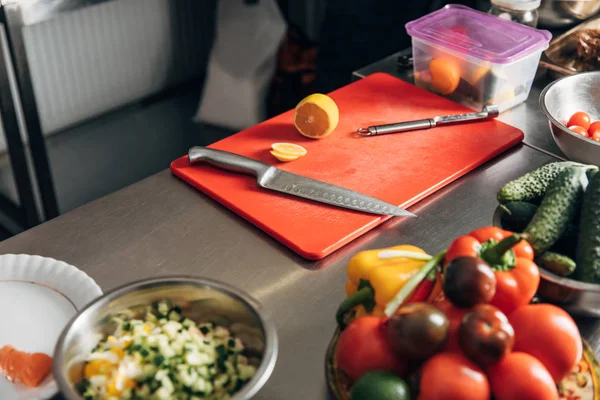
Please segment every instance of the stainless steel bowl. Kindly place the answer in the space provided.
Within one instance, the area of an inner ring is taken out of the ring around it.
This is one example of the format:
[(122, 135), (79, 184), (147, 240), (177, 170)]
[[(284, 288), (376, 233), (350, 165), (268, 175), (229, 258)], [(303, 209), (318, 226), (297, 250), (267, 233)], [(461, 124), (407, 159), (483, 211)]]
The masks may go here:
[(600, 71), (594, 71), (564, 77), (548, 85), (541, 93), (539, 102), (543, 113), (548, 118), (553, 138), (560, 150), (571, 160), (589, 164), (600, 165), (600, 142), (585, 138), (570, 131), (563, 124), (567, 122), (571, 115), (578, 111), (584, 111), (590, 114), (593, 120), (600, 120)]
[(595, 15), (600, 9), (600, 0), (542, 0), (541, 5), (538, 10), (539, 14), (539, 26), (549, 28), (561, 28), (569, 26), (587, 19)]
[(275, 327), (254, 299), (234, 287), (212, 280), (189, 277), (165, 277), (139, 281), (125, 285), (108, 293), (89, 304), (72, 319), (60, 336), (54, 354), (53, 374), (65, 398), (69, 400), (82, 400), (73, 385), (82, 378), (83, 366), (83, 358), (89, 354), (100, 338), (112, 333), (115, 329), (113, 317), (127, 310), (143, 313), (146, 307), (154, 302), (167, 298), (174, 304), (180, 307), (185, 316), (198, 322), (214, 322), (229, 328), (246, 345), (245, 354), (258, 365), (256, 375), (233, 396), (232, 400), (251, 399), (267, 381), (275, 366), (278, 349), (278, 341)]
[[(582, 282), (564, 277), (559, 276), (540, 267), (540, 273), (541, 277), (538, 290), (538, 294), (543, 301), (551, 303), (561, 307), (570, 313), (577, 316), (593, 317), (600, 318), (600, 285)], [(501, 209), (497, 207), (493, 216), (493, 225), (500, 228), (503, 228), (501, 221)]]
[(577, 0), (573, 1), (565, 0), (561, 0), (559, 1), (555, 1), (565, 13), (566, 15), (571, 16), (581, 21), (585, 20), (597, 14), (600, 9), (600, 0)]

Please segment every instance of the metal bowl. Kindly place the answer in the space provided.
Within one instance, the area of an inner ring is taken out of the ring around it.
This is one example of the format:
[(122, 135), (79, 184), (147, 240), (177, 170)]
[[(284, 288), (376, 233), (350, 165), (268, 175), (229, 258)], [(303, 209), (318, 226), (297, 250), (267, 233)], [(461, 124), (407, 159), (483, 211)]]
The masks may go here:
[[(538, 294), (542, 300), (559, 306), (573, 315), (587, 317), (600, 318), (600, 284), (587, 283), (559, 276), (542, 268), (539, 268), (541, 277), (538, 290)], [(501, 212), (500, 207), (497, 207), (493, 216), (493, 225), (500, 228), (504, 229), (501, 222)]]
[(593, 120), (600, 120), (600, 71), (594, 71), (564, 77), (548, 85), (541, 93), (539, 102), (543, 113), (548, 118), (553, 138), (560, 150), (571, 160), (589, 164), (600, 165), (600, 143), (588, 138), (585, 138), (570, 131), (562, 124), (567, 122), (571, 115), (578, 111), (584, 111), (590, 114)]
[(563, 308), (568, 312), (574, 315), (589, 317), (600, 317), (600, 285), (596, 284), (581, 282), (554, 274), (540, 267), (540, 272), (541, 278), (538, 293), (543, 300), (557, 305)]
[(125, 285), (105, 294), (88, 305), (73, 318), (62, 333), (55, 348), (53, 370), (53, 374), (65, 398), (69, 400), (82, 400), (74, 386), (83, 376), (84, 359), (92, 350), (100, 338), (105, 337), (113, 332), (115, 328), (113, 317), (127, 310), (142, 314), (148, 305), (166, 298), (182, 309), (183, 315), (197, 322), (214, 322), (229, 328), (245, 345), (245, 354), (258, 365), (256, 375), (233, 396), (232, 400), (251, 399), (267, 381), (275, 366), (278, 349), (278, 341), (275, 327), (255, 300), (246, 294), (231, 286), (212, 280), (188, 277), (165, 277), (139, 281)]
[(571, 16), (581, 21), (585, 20), (597, 14), (600, 9), (600, 0), (576, 0), (566, 1), (563, 0), (559, 1), (555, 1), (556, 4), (557, 2), (566, 15)]
[(548, 28), (561, 28), (569, 26), (587, 19), (595, 15), (600, 9), (600, 0), (542, 0), (541, 4), (538, 10), (539, 14), (539, 25)]

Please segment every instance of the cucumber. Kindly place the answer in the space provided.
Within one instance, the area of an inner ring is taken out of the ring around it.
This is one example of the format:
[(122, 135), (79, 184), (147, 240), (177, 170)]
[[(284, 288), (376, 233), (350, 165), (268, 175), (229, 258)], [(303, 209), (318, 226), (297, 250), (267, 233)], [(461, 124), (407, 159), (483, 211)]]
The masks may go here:
[[(571, 258), (575, 258), (576, 251), (578, 239), (579, 226), (571, 221), (567, 226), (564, 233), (554, 245), (550, 249), (550, 251), (565, 255)], [(578, 218), (576, 217), (576, 223)]]
[(596, 173), (590, 182), (585, 193), (581, 212), (579, 236), (577, 248), (576, 262), (577, 262), (580, 279), (586, 282), (596, 283), (600, 283), (600, 173)]
[(535, 261), (541, 267), (557, 275), (562, 276), (569, 276), (574, 272), (576, 268), (576, 264), (574, 260), (567, 256), (558, 253), (552, 252), (546, 252)]
[(531, 172), (526, 174), (521, 177), (506, 184), (497, 192), (497, 199), (499, 203), (504, 204), (508, 202), (521, 201), (534, 202), (540, 200), (546, 192), (550, 184), (561, 172), (570, 167), (579, 166), (583, 167), (583, 164), (571, 162), (554, 162), (542, 166)]
[(538, 205), (526, 202), (509, 202), (500, 206), (501, 212), (501, 223), (503, 228), (515, 232), (522, 232), (527, 226), (533, 217), (538, 208)]
[[(533, 217), (539, 206), (535, 204), (526, 202), (510, 202), (500, 206), (501, 214), (501, 224), (502, 228), (515, 232), (523, 232)], [(549, 250), (571, 257), (575, 257), (575, 251), (577, 246), (578, 230), (578, 225), (570, 222), (564, 232), (559, 239)]]
[(542, 254), (555, 244), (564, 233), (569, 223), (574, 221), (583, 198), (584, 189), (587, 184), (586, 170), (584, 168), (572, 167), (568, 167), (559, 174), (551, 183), (536, 213), (524, 231), (525, 236), (537, 254)]

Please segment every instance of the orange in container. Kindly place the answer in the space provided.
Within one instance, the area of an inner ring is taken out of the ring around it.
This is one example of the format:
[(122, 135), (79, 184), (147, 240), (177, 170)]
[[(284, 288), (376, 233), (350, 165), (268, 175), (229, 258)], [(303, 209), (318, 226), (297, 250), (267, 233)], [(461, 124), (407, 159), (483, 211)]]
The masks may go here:
[(448, 57), (443, 57), (439, 58), (435, 58), (430, 61), (429, 68), (431, 74), (432, 84), (435, 90), (441, 94), (446, 95), (452, 94), (457, 88), (460, 82), (461, 77), (459, 64), (454, 60)]

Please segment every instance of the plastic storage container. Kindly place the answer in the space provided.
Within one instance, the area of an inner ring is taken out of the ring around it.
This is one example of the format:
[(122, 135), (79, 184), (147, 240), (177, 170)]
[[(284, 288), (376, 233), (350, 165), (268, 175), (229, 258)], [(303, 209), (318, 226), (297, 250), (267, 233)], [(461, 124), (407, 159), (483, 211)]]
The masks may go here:
[(548, 47), (551, 35), (548, 31), (538, 30), (459, 5), (449, 5), (443, 8), (406, 24), (407, 33), (412, 37), (412, 46), (415, 83), (419, 86), (442, 95), (476, 110), (480, 109), (486, 104), (496, 104), (501, 112), (525, 101), (529, 94), (542, 52)]

